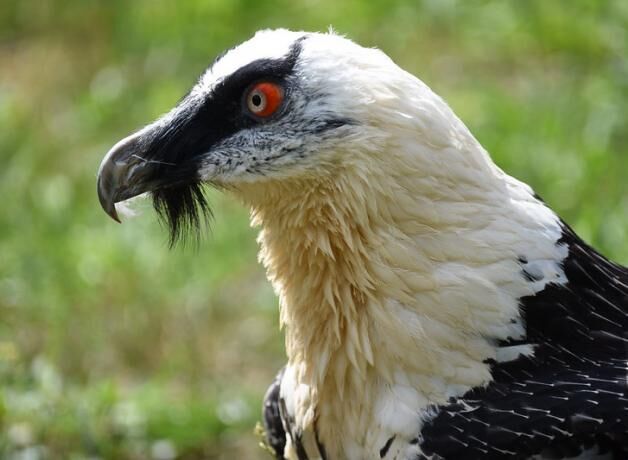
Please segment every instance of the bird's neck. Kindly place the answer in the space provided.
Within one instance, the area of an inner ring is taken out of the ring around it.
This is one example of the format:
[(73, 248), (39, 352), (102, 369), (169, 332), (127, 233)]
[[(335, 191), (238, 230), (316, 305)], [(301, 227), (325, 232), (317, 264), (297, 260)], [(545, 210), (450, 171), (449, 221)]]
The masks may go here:
[(540, 289), (521, 276), (520, 256), (532, 260), (561, 259), (555, 246), (559, 231), (548, 227), (553, 214), (533, 197), (529, 189), (495, 169), (495, 177), (475, 182), (470, 175), (462, 186), (455, 181), (399, 175), (393, 178), (385, 168), (370, 175), (343, 173), (325, 180), (275, 184), (266, 190), (253, 189), (242, 193), (253, 209), (253, 223), (260, 226), (260, 257), (279, 297), (290, 368), (295, 382), (304, 389), (296, 404), (296, 419), (303, 426), (319, 417), (345, 416), (361, 410), (352, 421), (375, 408), (383, 384), (413, 389), (418, 406), (445, 402), (450, 396), (490, 381), (490, 372), (485, 360), (496, 357), (495, 341), (523, 334), (517, 300)]
[[(286, 348), (290, 363), (302, 364), (302, 379), (319, 383), (325, 380), (330, 365), (340, 354), (348, 361), (342, 367), (352, 367), (361, 374), (374, 362), (373, 352), (369, 337), (369, 307), (383, 286), (377, 287), (381, 275), (375, 273), (377, 261), (374, 256), (380, 243), (379, 228), (371, 226), (369, 204), (363, 196), (350, 200), (338, 199), (351, 191), (343, 187), (342, 181), (329, 181), (282, 183), (261, 200), (258, 194), (253, 201), (253, 223), (260, 226), (260, 258), (267, 270), (267, 274), (280, 298), (281, 322), (286, 331)], [(340, 388), (344, 383), (345, 375), (337, 381)]]

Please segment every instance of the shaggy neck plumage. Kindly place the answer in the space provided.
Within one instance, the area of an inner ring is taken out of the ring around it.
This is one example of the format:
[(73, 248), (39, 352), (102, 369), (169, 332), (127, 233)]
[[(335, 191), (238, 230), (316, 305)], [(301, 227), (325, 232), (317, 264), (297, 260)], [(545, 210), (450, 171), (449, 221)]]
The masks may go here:
[[(327, 375), (328, 365), (340, 355), (346, 360), (342, 367), (353, 366), (357, 374), (364, 375), (367, 365), (373, 365), (373, 353), (369, 337), (367, 307), (378, 294), (372, 266), (372, 257), (377, 241), (376, 229), (369, 224), (370, 212), (364, 199), (340, 200), (348, 191), (341, 181), (331, 180), (286, 183), (274, 188), (260, 200), (258, 194), (253, 203), (253, 222), (262, 226), (259, 241), (261, 245), (260, 256), (268, 270), (268, 275), (280, 296), (282, 325), (286, 326), (286, 346), (290, 363), (303, 364), (301, 377), (309, 382), (321, 384)], [(346, 376), (344, 370), (336, 375), (336, 383), (342, 395)]]
[[(279, 296), (291, 377), (296, 385), (294, 410), (297, 426), (304, 430), (322, 419), (320, 436), (347, 454), (347, 439), (357, 439), (370, 428), (363, 425), (391, 411), (391, 421), (408, 411), (407, 419), (417, 421), (415, 413), (491, 380), (487, 359), (497, 359), (496, 341), (522, 337), (524, 329), (518, 308), (518, 299), (542, 289), (547, 279), (531, 282), (521, 275), (520, 256), (549, 276), (560, 277), (558, 262), (564, 256), (556, 244), (561, 232), (556, 217), (532, 195), (530, 188), (501, 172), (463, 126), (446, 106), (438, 108), (453, 122), (447, 137), (421, 138), (421, 129), (435, 131), (429, 126), (423, 126), (420, 118), (410, 119), (399, 111), (399, 128), (388, 137), (373, 140), (360, 149), (339, 154), (345, 163), (329, 161), (334, 166), (316, 176), (241, 185), (239, 194), (252, 207), (253, 223), (260, 226), (260, 257)], [(407, 423), (408, 437), (416, 434), (418, 427)], [(373, 132), (383, 133), (387, 129), (374, 125)], [(344, 431), (344, 441), (333, 431)]]
[(539, 235), (543, 235), (545, 223), (535, 222), (525, 209), (545, 209), (522, 184), (504, 175), (490, 163), (479, 166), (492, 172), (486, 176), (462, 172), (457, 180), (434, 173), (420, 175), (418, 170), (408, 169), (408, 158), (397, 158), (407, 164), (401, 169), (392, 155), (384, 163), (368, 171), (353, 165), (324, 179), (285, 180), (263, 186), (242, 187), (242, 194), (253, 209), (253, 223), (262, 227), (260, 256), (279, 295), (289, 363), (296, 367), (297, 381), (313, 387), (315, 395), (322, 387), (334, 387), (329, 393), (341, 399), (367, 390), (366, 381), (374, 378), (394, 382), (398, 368), (414, 374), (427, 393), (437, 380), (447, 385), (470, 387), (480, 385), (490, 378), (484, 359), (496, 357), (493, 341), (522, 333), (518, 315), (517, 298), (535, 291), (520, 275), (518, 252), (533, 260), (552, 257), (546, 253), (554, 247), (555, 235), (545, 235), (546, 245), (537, 243)]

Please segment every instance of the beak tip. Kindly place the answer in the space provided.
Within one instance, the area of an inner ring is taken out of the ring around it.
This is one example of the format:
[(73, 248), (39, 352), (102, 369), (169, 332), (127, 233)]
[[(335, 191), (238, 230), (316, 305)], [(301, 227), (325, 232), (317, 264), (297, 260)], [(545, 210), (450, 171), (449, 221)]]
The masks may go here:
[(112, 207), (107, 213), (110, 217), (118, 223), (121, 224), (121, 221), (118, 216), (117, 212), (115, 208), (115, 203)]
[(106, 213), (114, 220), (119, 223), (121, 223), (115, 205), (115, 199), (113, 195), (107, 188), (103, 187), (103, 183), (99, 175), (98, 182), (98, 195), (101, 206)]
[[(142, 146), (139, 142), (142, 130), (120, 141), (110, 149), (102, 161), (97, 174), (97, 190), (99, 201), (104, 211), (116, 222), (121, 223), (115, 204), (126, 200), (149, 190), (151, 186), (151, 174), (155, 174), (155, 169), (149, 161), (143, 159)], [(141, 157), (135, 152), (142, 153)]]
[(106, 213), (108, 215), (114, 220), (119, 223), (121, 223), (121, 221), (119, 217), (116, 209), (115, 204), (113, 201), (109, 201), (101, 200), (101, 205), (103, 209)]

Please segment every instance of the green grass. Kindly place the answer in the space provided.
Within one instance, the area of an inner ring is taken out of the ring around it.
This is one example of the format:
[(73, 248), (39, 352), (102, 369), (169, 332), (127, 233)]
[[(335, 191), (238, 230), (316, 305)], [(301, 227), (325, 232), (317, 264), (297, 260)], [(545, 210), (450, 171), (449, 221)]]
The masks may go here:
[(275, 299), (256, 260), (255, 231), (248, 227), (247, 211), (229, 198), (210, 192), (216, 218), (212, 231), (199, 248), (167, 250), (166, 237), (150, 209), (120, 227), (100, 210), (95, 191), (95, 173), (102, 156), (114, 142), (170, 108), (219, 52), (245, 39), (259, 28), (281, 26), (314, 31), (333, 27), (364, 45), (381, 47), (403, 67), (420, 76), (450, 103), (503, 169), (526, 181), (587, 240), (613, 259), (628, 264), (628, 3), (622, 0), (553, 2), (545, 1), (308, 1), (198, 0), (173, 3), (148, 1), (62, 1), (5, 0), (0, 15), (0, 258), (0, 457), (33, 454), (35, 458), (70, 458), (145, 459), (176, 451), (178, 458), (265, 458), (253, 434), (263, 392), (284, 360)]

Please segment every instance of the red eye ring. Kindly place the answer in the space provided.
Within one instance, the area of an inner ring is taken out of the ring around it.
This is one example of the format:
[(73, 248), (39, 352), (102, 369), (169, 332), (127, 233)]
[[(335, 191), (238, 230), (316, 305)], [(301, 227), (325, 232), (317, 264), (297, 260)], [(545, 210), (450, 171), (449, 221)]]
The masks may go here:
[(273, 115), (282, 104), (284, 97), (284, 90), (280, 85), (270, 82), (261, 82), (253, 85), (247, 92), (245, 101), (247, 108), (251, 114), (257, 117), (265, 118)]

